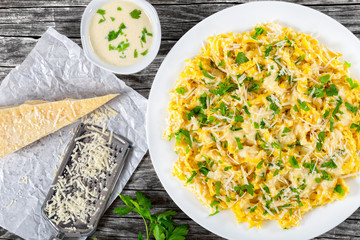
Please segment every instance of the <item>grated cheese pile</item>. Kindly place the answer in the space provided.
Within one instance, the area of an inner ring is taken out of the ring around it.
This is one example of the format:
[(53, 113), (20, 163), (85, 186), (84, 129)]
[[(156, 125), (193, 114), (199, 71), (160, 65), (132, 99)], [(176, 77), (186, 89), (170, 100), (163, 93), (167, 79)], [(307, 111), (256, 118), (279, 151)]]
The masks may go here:
[(311, 36), (274, 23), (260, 24), (248, 32), (222, 34), (208, 38), (207, 43), (195, 58), (187, 61), (186, 66), (176, 82), (175, 89), (170, 92), (168, 126), (164, 136), (176, 140), (175, 150), (179, 157), (174, 166), (174, 175), (185, 182), (187, 187), (196, 194), (202, 203), (212, 209), (213, 214), (225, 209), (231, 209), (235, 214), (238, 221), (260, 228), (264, 220), (276, 220), (283, 229), (298, 226), (304, 214), (312, 209), (332, 202), (338, 199), (344, 199), (349, 191), (345, 178), (358, 176), (360, 162), (359, 155), (360, 143), (359, 83), (351, 78), (348, 71), (350, 64), (340, 60), (341, 54), (330, 51)]
[(111, 142), (112, 132), (110, 134), (104, 127), (102, 131), (97, 128), (92, 126), (87, 127), (92, 131), (86, 132), (76, 140), (76, 144), (70, 159), (70, 164), (66, 165), (65, 170), (63, 175), (59, 176), (57, 184), (53, 186), (54, 190), (54, 194), (47, 203), (45, 207), (45, 211), (47, 215), (55, 224), (65, 226), (69, 229), (75, 230), (79, 225), (90, 227), (91, 217), (95, 215), (99, 210), (98, 205), (99, 200), (104, 200), (105, 196), (101, 193), (109, 190), (106, 187), (108, 178), (115, 168), (117, 164), (115, 161), (114, 152), (109, 146), (109, 142)]

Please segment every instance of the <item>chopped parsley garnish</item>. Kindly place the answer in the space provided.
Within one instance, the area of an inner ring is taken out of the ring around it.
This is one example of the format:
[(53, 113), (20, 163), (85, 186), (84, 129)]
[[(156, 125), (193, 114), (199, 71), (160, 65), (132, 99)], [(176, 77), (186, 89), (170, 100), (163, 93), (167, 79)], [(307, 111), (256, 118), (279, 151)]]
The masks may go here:
[(323, 145), (323, 141), (324, 143), (326, 133), (324, 132), (319, 132), (318, 137), (318, 141), (316, 145), (317, 150), (320, 151), (321, 151)]
[(130, 45), (130, 44), (123, 41), (119, 43), (117, 47), (115, 47), (110, 44), (109, 45), (109, 50), (118, 50), (118, 52), (122, 52), (126, 50)]
[(204, 91), (204, 93), (200, 95), (199, 100), (200, 104), (201, 104), (203, 109), (207, 109), (207, 99), (208, 97), (206, 93)]
[(314, 171), (317, 173), (319, 173), (319, 171), (316, 167), (314, 160), (312, 160), (311, 163), (303, 163), (303, 167), (306, 168), (310, 169), (309, 170), (309, 174), (310, 174)]
[(253, 190), (254, 186), (250, 183), (240, 186), (235, 186), (234, 190), (235, 192), (239, 192), (239, 195), (242, 196), (245, 190), (251, 195), (253, 196), (254, 192), (254, 188)]
[(302, 110), (306, 111), (309, 111), (310, 109), (306, 102), (304, 101), (297, 100), (298, 104), (299, 102), (299, 106)]
[(257, 169), (261, 169), (264, 162), (262, 159), (257, 165), (256, 167)]
[(211, 138), (215, 143), (216, 141), (216, 140), (215, 136), (211, 133), (210, 132)]
[(208, 216), (213, 216), (219, 213), (220, 212), (217, 206), (216, 207), (216, 211), (213, 213)]
[(333, 96), (339, 95), (338, 94), (338, 90), (335, 85), (336, 84), (331, 84), (330, 86), (326, 91), (326, 93), (328, 97)]
[(356, 82), (354, 82), (352, 78), (346, 78), (346, 81), (349, 83), (350, 87), (351, 90), (358, 87), (360, 85)]
[(233, 95), (229, 96), (232, 98), (240, 101), (241, 100), (240, 97)]
[(326, 84), (330, 79), (330, 75), (328, 74), (326, 75), (324, 75), (319, 78), (319, 80), (322, 84)]
[(239, 150), (243, 149), (243, 146), (239, 137), (235, 137), (237, 143), (238, 149), (241, 149)]
[(254, 35), (251, 35), (252, 38), (256, 40), (257, 40), (257, 37), (262, 34), (265, 33), (267, 33), (266, 30), (261, 27), (256, 27), (255, 30), (256, 31)]
[(289, 159), (289, 163), (290, 163), (292, 167), (296, 168), (300, 168), (298, 164), (298, 162), (294, 156), (291, 156)]
[(220, 204), (220, 202), (216, 200), (214, 200), (210, 205), (210, 207), (214, 207), (216, 205)]
[(144, 56), (148, 53), (148, 49), (147, 48), (144, 52), (140, 53), (140, 54)]
[(322, 98), (320, 97), (325, 97), (325, 89), (323, 85), (315, 85), (315, 87), (311, 88), (310, 87), (306, 93), (307, 94), (308, 94), (312, 97), (317, 97)]
[(139, 19), (141, 14), (141, 10), (135, 9), (131, 12), (130, 11), (130, 16), (135, 19)]
[(232, 169), (232, 166), (228, 166), (224, 168), (224, 171), (228, 171), (228, 170)]
[(281, 190), (280, 190), (278, 194), (275, 196), (274, 200), (278, 200), (283, 193), (284, 191), (284, 189), (283, 189)]
[(192, 176), (191, 174), (190, 178), (188, 178), (186, 183), (192, 183), (193, 178), (198, 174), (194, 171), (192, 171)]
[(137, 58), (138, 57), (138, 53), (136, 48), (134, 51), (134, 58)]
[(242, 122), (240, 123), (244, 122), (244, 120), (243, 116), (239, 115), (235, 115), (235, 122)]
[(269, 45), (271, 46), (265, 46), (265, 50), (264, 54), (265, 52), (265, 57), (267, 57), (271, 54), (269, 53), (274, 49), (273, 46)]
[(344, 195), (345, 191), (345, 189), (341, 187), (343, 186), (341, 184), (337, 184), (335, 187), (333, 192), (335, 193), (335, 192), (339, 194), (340, 195)]
[(304, 60), (304, 59), (306, 55), (304, 53), (303, 55), (299, 57), (297, 61), (295, 62), (295, 66), (296, 65), (303, 60)]
[(329, 161), (322, 164), (321, 167), (332, 168), (333, 169), (337, 168), (337, 166), (335, 162), (332, 160), (334, 159), (330, 159)]
[(102, 20), (101, 18), (98, 23), (101, 23), (105, 21), (106, 19), (104, 15), (105, 15), (106, 11), (102, 9), (98, 9), (96, 13), (100, 14), (102, 16)]
[(188, 131), (184, 129), (180, 129), (179, 131), (175, 133), (176, 141), (178, 145), (182, 139), (191, 147), (192, 145), (192, 143), (189, 131)]
[(274, 95), (272, 99), (271, 95), (268, 95), (266, 98), (266, 100), (270, 102), (270, 106), (269, 107), (272, 111), (273, 109), (274, 114), (278, 114), (280, 113), (280, 109), (278, 105), (277, 105), (273, 99), (276, 97)]
[(268, 194), (270, 194), (270, 191), (268, 187), (265, 183), (263, 183), (263, 187), (264, 191)]
[(199, 61), (199, 66), (200, 70), (202, 70), (203, 75), (206, 77), (210, 79), (214, 79), (217, 78), (211, 75), (204, 69), (201, 61)]
[(321, 179), (329, 181), (332, 181), (332, 179), (331, 175), (324, 170), (322, 170), (321, 172), (322, 176), (321, 174)]
[(360, 121), (358, 121), (358, 124), (352, 123), (350, 127), (351, 129), (355, 129), (356, 127), (356, 132), (360, 132)]
[(347, 102), (346, 101), (345, 105), (348, 111), (354, 113), (355, 115), (355, 117), (358, 111), (358, 107), (356, 107)]
[(219, 181), (218, 180), (215, 184), (215, 186), (216, 196), (220, 196), (220, 192), (221, 182)]
[(115, 18), (114, 17), (110, 17), (111, 21), (115, 21)]
[(247, 106), (245, 105), (244, 104), (243, 109), (248, 116), (249, 117), (251, 117), (251, 113), (249, 111)]
[(227, 53), (227, 57), (230, 57), (231, 53), (230, 49)]
[(149, 33), (146, 28), (143, 28), (141, 38), (140, 37), (141, 42), (147, 43), (146, 42), (146, 36), (148, 36), (152, 37), (153, 36), (152, 33)]
[(285, 127), (283, 131), (283, 133), (287, 133), (292, 131), (289, 129), (289, 128)]
[(120, 35), (121, 35), (125, 34), (121, 31), (124, 29), (126, 29), (126, 27), (124, 23), (121, 23), (117, 32), (116, 32), (113, 30), (109, 32), (107, 38), (109, 42), (115, 39)]
[(188, 91), (183, 87), (178, 87), (180, 88), (176, 88), (176, 92), (180, 94), (184, 94)]
[(238, 65), (240, 65), (240, 64), (248, 62), (249, 60), (245, 55), (243, 52), (239, 52), (236, 57), (236, 60), (235, 60)]
[(321, 181), (321, 179), (317, 177), (316, 179), (315, 177), (315, 181), (318, 183), (322, 182)]
[(218, 67), (220, 67), (226, 64), (224, 63), (226, 62), (221, 61), (218, 65)]
[(199, 172), (205, 175), (206, 177), (207, 175), (210, 170), (206, 167), (201, 167), (199, 170)]
[(294, 105), (293, 109), (295, 110), (293, 111), (299, 112), (299, 110), (297, 106), (298, 105)]
[(120, 11), (123, 9), (120, 7), (118, 7), (117, 10)]
[(345, 64), (349, 69), (351, 67), (351, 63), (349, 63), (346, 61), (345, 60)]
[(252, 207), (254, 208), (250, 208), (250, 213), (256, 212), (255, 211), (257, 208), (257, 206)]

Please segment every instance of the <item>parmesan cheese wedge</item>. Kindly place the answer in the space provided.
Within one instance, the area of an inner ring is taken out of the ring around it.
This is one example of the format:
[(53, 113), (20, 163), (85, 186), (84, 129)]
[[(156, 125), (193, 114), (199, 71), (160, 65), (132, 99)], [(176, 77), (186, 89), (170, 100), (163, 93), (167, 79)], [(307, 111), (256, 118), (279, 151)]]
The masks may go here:
[(37, 101), (29, 101), (21, 105), (0, 107), (0, 158), (2, 158), (9, 154), (18, 150), (63, 127), (72, 123), (78, 119), (93, 111), (112, 99), (118, 95), (116, 94), (110, 94), (105, 96), (86, 99), (66, 99), (54, 102)]

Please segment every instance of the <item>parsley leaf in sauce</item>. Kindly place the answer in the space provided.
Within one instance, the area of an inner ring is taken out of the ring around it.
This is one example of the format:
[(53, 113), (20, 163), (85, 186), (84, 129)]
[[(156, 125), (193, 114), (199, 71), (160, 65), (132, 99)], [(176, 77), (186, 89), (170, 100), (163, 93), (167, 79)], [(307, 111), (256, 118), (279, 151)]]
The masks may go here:
[(237, 55), (236, 60), (235, 60), (238, 65), (240, 65), (240, 64), (248, 62), (249, 60), (245, 55), (243, 52), (239, 52)]
[(356, 82), (354, 82), (352, 78), (346, 78), (346, 81), (349, 83), (350, 87), (351, 90), (358, 87), (360, 85)]
[(180, 94), (183, 94), (187, 92), (187, 90), (183, 87), (178, 87), (180, 88), (176, 88), (176, 92)]
[(292, 167), (296, 168), (300, 168), (298, 164), (298, 162), (294, 156), (291, 156), (289, 159), (289, 163), (290, 163)]
[(102, 20), (101, 18), (98, 23), (101, 23), (105, 21), (106, 19), (104, 15), (105, 15), (106, 11), (102, 9), (98, 9), (96, 13), (100, 14), (102, 16)]
[(130, 16), (135, 19), (139, 19), (141, 14), (141, 10), (135, 9), (131, 12), (130, 11)]
[(324, 143), (326, 133), (324, 132), (320, 132), (318, 135), (318, 141), (316, 145), (317, 150), (320, 151), (321, 151), (323, 145), (323, 141)]
[(341, 185), (342, 184), (337, 184), (335, 187), (333, 192), (335, 193), (335, 192), (339, 194), (340, 195), (344, 195), (345, 191), (344, 187), (343, 189)]
[(265, 29), (261, 27), (256, 27), (255, 30), (256, 31), (254, 35), (251, 35), (252, 38), (256, 40), (257, 40), (257, 37), (264, 33), (266, 34), (267, 33)]
[(302, 110), (307, 111), (311, 110), (310, 109), (305, 101), (301, 102), (303, 101), (297, 100), (298, 104), (299, 102), (299, 106)]
[(119, 35), (123, 35), (124, 33), (121, 31), (124, 29), (126, 29), (126, 27), (124, 23), (121, 23), (120, 27), (119, 25), (119, 30), (115, 32), (114, 30), (110, 31), (108, 34), (107, 38), (109, 42), (117, 38)]
[(217, 78), (213, 76), (208, 73), (204, 68), (201, 61), (199, 61), (199, 66), (200, 70), (202, 70), (203, 75), (208, 78), (213, 80), (213, 79)]

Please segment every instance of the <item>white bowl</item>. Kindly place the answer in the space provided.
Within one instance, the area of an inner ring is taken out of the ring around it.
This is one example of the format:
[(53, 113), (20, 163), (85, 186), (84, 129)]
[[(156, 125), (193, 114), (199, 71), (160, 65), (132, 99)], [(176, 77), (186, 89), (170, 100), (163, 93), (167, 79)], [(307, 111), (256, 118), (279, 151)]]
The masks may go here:
[(147, 14), (150, 20), (153, 27), (153, 41), (148, 53), (143, 59), (136, 63), (132, 65), (126, 66), (115, 66), (108, 63), (99, 58), (95, 53), (90, 41), (89, 32), (89, 28), (91, 20), (94, 14), (101, 6), (108, 2), (116, 1), (114, 0), (94, 0), (89, 3), (84, 12), (82, 16), (81, 25), (81, 40), (84, 52), (86, 56), (91, 62), (100, 67), (106, 70), (119, 74), (132, 74), (140, 71), (147, 67), (155, 58), (159, 50), (160, 45), (161, 41), (161, 28), (159, 19), (157, 13), (155, 9), (151, 4), (144, 0), (119, 0), (133, 3), (141, 7)]

